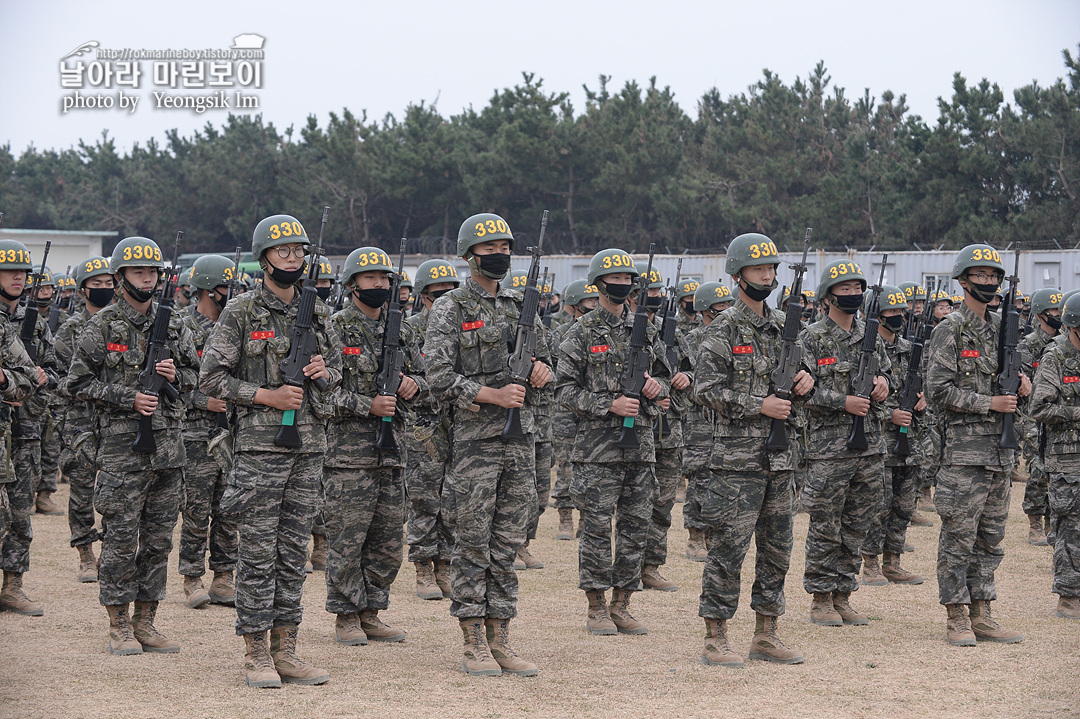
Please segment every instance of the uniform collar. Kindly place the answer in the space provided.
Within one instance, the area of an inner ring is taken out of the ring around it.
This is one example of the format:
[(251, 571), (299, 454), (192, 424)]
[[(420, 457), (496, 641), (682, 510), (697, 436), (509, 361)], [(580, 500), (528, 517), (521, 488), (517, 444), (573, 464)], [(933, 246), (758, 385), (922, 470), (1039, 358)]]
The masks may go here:
[(144, 315), (134, 308), (127, 300), (126, 295), (121, 294), (116, 304), (119, 310), (124, 317), (135, 326), (140, 329), (154, 321), (158, 308), (158, 303), (152, 299), (146, 315)]
[(298, 288), (294, 288), (294, 294), (293, 299), (290, 303), (286, 303), (279, 297), (266, 287), (265, 282), (258, 286), (259, 297), (268, 308), (279, 313), (288, 313), (291, 308), (298, 308), (301, 292)]
[(761, 316), (745, 303), (740, 295), (735, 299), (734, 306), (737, 312), (743, 317), (747, 319), (756, 327), (762, 327), (766, 325), (775, 325), (774, 319), (771, 308), (769, 308), (767, 304), (763, 303), (763, 307), (765, 311), (765, 316)]
[(596, 314), (598, 318), (611, 327), (627, 324), (633, 325), (633, 313), (630, 313), (626, 304), (620, 305), (623, 309), (622, 318), (613, 314), (598, 303), (597, 307), (591, 314)]

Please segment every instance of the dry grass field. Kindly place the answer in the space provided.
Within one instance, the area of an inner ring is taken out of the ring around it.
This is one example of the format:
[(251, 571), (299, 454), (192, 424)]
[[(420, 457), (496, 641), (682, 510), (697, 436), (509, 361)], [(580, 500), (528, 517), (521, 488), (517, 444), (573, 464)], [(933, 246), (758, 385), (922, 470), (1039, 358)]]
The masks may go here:
[[(1050, 550), (1027, 545), (1020, 484), (1015, 486), (994, 615), (1026, 636), (1023, 644), (953, 649), (944, 642), (944, 609), (938, 605), (933, 575), (938, 527), (911, 529), (908, 536), (917, 551), (905, 556), (905, 566), (928, 577), (923, 585), (862, 588), (853, 598), (856, 606), (871, 615), (870, 627), (817, 628), (808, 621), (810, 599), (800, 586), (807, 515), (798, 515), (782, 636), (806, 655), (807, 663), (791, 667), (752, 662), (742, 671), (700, 664), (703, 624), (696, 614), (702, 566), (684, 559), (685, 537), (677, 504), (667, 575), (681, 586), (676, 593), (637, 593), (633, 607), (650, 628), (647, 636), (593, 637), (584, 630), (585, 599), (576, 586), (576, 542), (554, 541), (556, 513), (545, 512), (534, 551), (547, 568), (521, 573), (519, 613), (513, 635), (518, 652), (540, 665), (539, 677), (472, 678), (460, 672), (460, 631), (448, 612), (449, 601), (422, 601), (415, 596), (413, 566), (406, 564), (393, 588), (387, 621), (410, 632), (404, 644), (343, 647), (333, 641), (333, 617), (324, 611), (325, 586), (322, 572), (308, 576), (300, 654), (330, 671), (331, 681), (322, 687), (286, 686), (279, 690), (248, 690), (241, 678), (242, 641), (233, 634), (234, 610), (216, 605), (197, 611), (184, 607), (175, 549), (170, 560), (169, 595), (159, 613), (159, 628), (182, 643), (181, 654), (114, 657), (104, 652), (107, 619), (97, 600), (97, 585), (75, 583), (76, 552), (68, 547), (67, 517), (34, 516), (33, 570), (24, 578), (27, 592), (46, 608), (39, 619), (0, 613), (0, 717), (95, 717), (120, 718), (285, 717), (652, 717), (981, 717), (1080, 717), (1080, 624), (1054, 618), (1055, 596), (1049, 593)], [(753, 549), (744, 568), (744, 603), (730, 627), (736, 648), (745, 654), (754, 627), (748, 601)], [(66, 504), (66, 488), (57, 497)]]

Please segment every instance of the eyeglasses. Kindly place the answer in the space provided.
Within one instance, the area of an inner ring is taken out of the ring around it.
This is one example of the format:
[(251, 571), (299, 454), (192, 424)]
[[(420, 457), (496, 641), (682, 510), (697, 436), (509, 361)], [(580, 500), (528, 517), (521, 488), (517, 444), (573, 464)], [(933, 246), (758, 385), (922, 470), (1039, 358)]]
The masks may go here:
[(990, 274), (982, 272), (978, 273), (968, 273), (966, 277), (979, 283), (987, 283), (991, 282), (1000, 283), (1001, 277), (999, 274), (995, 273)]
[(302, 257), (306, 254), (306, 246), (302, 245), (297, 245), (291, 248), (287, 246), (284, 245), (274, 248), (278, 257), (285, 260), (291, 256)]

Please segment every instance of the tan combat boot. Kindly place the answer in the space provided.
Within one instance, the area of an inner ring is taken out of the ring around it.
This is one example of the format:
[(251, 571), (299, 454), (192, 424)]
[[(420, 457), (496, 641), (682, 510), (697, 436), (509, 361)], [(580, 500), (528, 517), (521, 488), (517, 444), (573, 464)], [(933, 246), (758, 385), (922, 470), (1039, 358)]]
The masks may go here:
[(366, 634), (360, 626), (360, 618), (358, 613), (338, 614), (335, 624), (335, 640), (342, 645), (351, 646), (360, 646), (368, 644), (368, 639)]
[(520, 658), (509, 644), (509, 619), (486, 618), (485, 623), (486, 637), (490, 652), (503, 672), (520, 676), (534, 676), (538, 674), (538, 669), (536, 665)]
[(215, 571), (213, 580), (208, 591), (209, 597), (212, 603), (228, 606), (235, 606), (235, 589), (233, 571), (219, 572)]
[(933, 499), (931, 487), (926, 487), (922, 492), (918, 501), (918, 509), (928, 512), (936, 512), (936, 506)]
[(65, 514), (63, 508), (52, 499), (53, 492), (50, 490), (42, 490), (37, 493), (36, 500), (36, 510), (37, 514), (56, 516)]
[(751, 643), (749, 658), (784, 664), (799, 664), (804, 662), (804, 658), (801, 653), (786, 646), (776, 633), (778, 617), (756, 613), (755, 633)]
[(544, 563), (533, 555), (531, 553), (529, 549), (530, 540), (526, 541), (517, 552), (517, 562), (515, 562), (515, 569), (519, 569), (519, 563), (523, 565), (523, 569), (535, 570), (544, 568)]
[(929, 518), (922, 514), (916, 509), (912, 514), (909, 524), (910, 526), (927, 527), (934, 526), (934, 522)]
[(414, 562), (416, 574), (416, 596), (425, 600), (440, 600), (444, 598), (443, 592), (437, 584), (432, 566), (432, 561), (422, 561)]
[(604, 591), (598, 590), (588, 590), (586, 594), (588, 601), (587, 630), (593, 635), (614, 635), (618, 633), (617, 627), (611, 619), (609, 615)]
[(81, 583), (90, 583), (98, 581), (97, 571), (98, 567), (91, 543), (76, 546), (79, 556), (79, 565), (77, 573), (77, 581)]
[(883, 555), (883, 561), (882, 572), (884, 576), (889, 582), (901, 584), (915, 585), (922, 584), (925, 579), (921, 576), (913, 573), (906, 570), (901, 566), (900, 561), (901, 555), (885, 552)]
[(702, 660), (702, 664), (710, 666), (718, 666), (732, 668), (745, 668), (744, 659), (731, 649), (727, 636), (726, 627), (726, 620), (705, 618), (706, 632)]
[(976, 646), (976, 637), (972, 631), (964, 605), (960, 604), (951, 604), (946, 606), (948, 616), (947, 623), (947, 639), (949, 644), (955, 646)]
[(434, 579), (437, 585), (443, 593), (444, 598), (451, 598), (450, 562), (447, 560), (434, 560)]
[(971, 628), (977, 640), (1001, 643), (1017, 643), (1022, 642), (1023, 638), (1020, 632), (1003, 628), (991, 617), (990, 600), (977, 600), (973, 599), (969, 610)]
[(635, 635), (647, 634), (647, 628), (642, 622), (633, 617), (629, 610), (630, 599), (633, 592), (628, 590), (612, 589), (612, 601), (609, 611), (609, 616), (616, 626), (619, 633)]
[(850, 592), (833, 592), (833, 606), (837, 613), (841, 616), (842, 620), (845, 625), (851, 625), (860, 626), (870, 624), (867, 616), (859, 612), (852, 607), (850, 603)]
[(877, 555), (862, 555), (863, 565), (861, 584), (865, 586), (884, 586), (888, 584), (888, 580), (882, 573)]
[(134, 606), (134, 611), (131, 617), (131, 624), (134, 636), (142, 646), (143, 651), (150, 653), (179, 653), (181, 649), (179, 643), (164, 636), (154, 627), (154, 621), (158, 605), (158, 601), (146, 602), (135, 601)]
[(186, 600), (186, 604), (189, 608), (196, 609), (203, 607), (210, 603), (211, 599), (203, 584), (201, 577), (185, 577), (183, 585), (183, 589)]
[(370, 641), (394, 643), (403, 641), (407, 638), (405, 631), (392, 628), (381, 620), (378, 615), (379, 609), (366, 609), (360, 613), (360, 626)]
[(643, 567), (642, 576), (642, 582), (645, 588), (660, 591), (673, 592), (678, 590), (678, 585), (662, 576), (659, 571), (659, 567), (655, 565), (648, 565)]
[(328, 552), (328, 541), (325, 535), (313, 534), (313, 546), (309, 560), (314, 571), (325, 571), (327, 562)]
[(121, 656), (139, 654), (143, 653), (142, 645), (134, 636), (128, 616), (128, 604), (110, 605), (105, 607), (110, 621), (108, 650), (111, 654)]
[(243, 635), (246, 649), (244, 669), (246, 685), (253, 688), (281, 688), (282, 682), (276, 670), (267, 645), (266, 631)]
[(9, 611), (28, 616), (42, 616), (44, 612), (42, 607), (28, 598), (22, 589), (22, 573), (9, 572), (5, 570), (3, 574), (3, 584), (0, 590), (0, 610)]
[(573, 516), (573, 511), (571, 507), (558, 508), (559, 522), (556, 538), (558, 540), (572, 540), (574, 535)]
[(464, 636), (464, 647), (462, 669), (468, 674), (474, 676), (501, 676), (502, 672), (500, 665), (492, 656), (487, 642), (484, 621), (483, 617), (461, 619), (459, 623)]
[(695, 528), (688, 529), (689, 537), (686, 553), (686, 557), (692, 561), (699, 562), (705, 562), (708, 555), (708, 551), (705, 544), (705, 534), (704, 530)]
[(1048, 546), (1046, 532), (1043, 526), (1043, 518), (1039, 515), (1028, 515), (1029, 525), (1028, 543), (1037, 546)]
[(841, 616), (834, 607), (832, 599), (832, 593), (828, 592), (819, 592), (813, 594), (811, 610), (810, 616), (812, 623), (822, 626), (842, 626), (844, 622)]
[(296, 651), (298, 629), (297, 625), (286, 625), (273, 628), (270, 633), (270, 651), (274, 666), (282, 682), (306, 685), (317, 685), (325, 683), (330, 679), (329, 673), (308, 663), (297, 656)]
[(1073, 619), (1080, 619), (1080, 598), (1076, 597), (1072, 597), (1060, 596), (1056, 611), (1056, 616), (1060, 618)]

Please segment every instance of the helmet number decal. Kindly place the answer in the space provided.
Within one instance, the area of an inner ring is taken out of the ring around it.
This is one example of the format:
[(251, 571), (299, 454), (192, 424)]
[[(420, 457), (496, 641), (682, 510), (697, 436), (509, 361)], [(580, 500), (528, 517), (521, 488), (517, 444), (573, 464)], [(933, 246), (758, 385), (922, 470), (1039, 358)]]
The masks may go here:
[(901, 293), (890, 293), (888, 296), (888, 304), (892, 306), (906, 303), (906, 299), (904, 293), (900, 292)]
[(831, 267), (829, 272), (831, 280), (849, 274), (848, 273), (862, 277), (863, 274), (861, 268), (856, 264), (849, 262), (843, 262)]
[(269, 235), (271, 239), (276, 240), (282, 237), (304, 237), (305, 233), (303, 228), (299, 222), (294, 221), (292, 222), (284, 222), (270, 226)]
[(357, 265), (364, 267), (370, 265), (380, 265), (391, 266), (389, 258), (385, 253), (377, 251), (373, 251), (361, 254), (357, 260)]
[(26, 250), (20, 250), (8, 249), (2, 258), (8, 263), (31, 263), (30, 253)]
[(608, 255), (603, 258), (602, 265), (604, 269), (611, 269), (616, 267), (623, 268), (635, 268), (634, 259), (625, 253)]
[(430, 279), (435, 280), (442, 278), (458, 278), (456, 270), (452, 265), (446, 264), (431, 267), (429, 270)]
[(157, 261), (158, 262), (162, 261), (162, 256), (159, 248), (149, 245), (141, 245), (135, 244), (123, 248), (122, 257), (124, 261), (141, 260)]
[(1063, 294), (1059, 293), (1053, 293), (1048, 297), (1050, 304), (1057, 304), (1061, 302), (1063, 298)]
[(989, 261), (1001, 263), (1001, 258), (998, 252), (991, 248), (977, 248), (972, 251), (972, 261)]
[(509, 229), (504, 220), (501, 219), (497, 220), (487, 220), (476, 223), (475, 228), (474, 236), (479, 237), (483, 237), (488, 234), (503, 233), (509, 233)]
[(584, 289), (584, 294), (598, 294), (598, 289), (596, 285), (591, 284), (587, 284)]
[(104, 269), (109, 269), (108, 259), (96, 258), (95, 259), (86, 261), (84, 265), (84, 272), (88, 273), (95, 270)]
[(764, 257), (774, 256), (778, 256), (778, 251), (774, 243), (770, 241), (751, 245), (750, 244), (749, 251), (750, 258), (757, 259)]
[(527, 286), (528, 281), (528, 277), (525, 275), (514, 275), (512, 278), (511, 286), (516, 289), (517, 288), (523, 288)]

